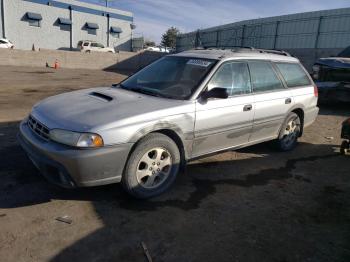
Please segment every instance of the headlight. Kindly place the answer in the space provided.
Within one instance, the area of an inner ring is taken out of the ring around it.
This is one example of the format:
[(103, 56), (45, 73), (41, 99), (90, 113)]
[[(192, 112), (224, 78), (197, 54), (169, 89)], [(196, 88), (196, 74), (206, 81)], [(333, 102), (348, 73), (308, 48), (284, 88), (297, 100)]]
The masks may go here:
[(66, 130), (58, 129), (52, 129), (54, 130), (50, 130), (50, 139), (59, 143), (77, 147), (100, 147), (104, 145), (102, 137), (97, 134), (89, 133), (82, 133), (74, 132)]

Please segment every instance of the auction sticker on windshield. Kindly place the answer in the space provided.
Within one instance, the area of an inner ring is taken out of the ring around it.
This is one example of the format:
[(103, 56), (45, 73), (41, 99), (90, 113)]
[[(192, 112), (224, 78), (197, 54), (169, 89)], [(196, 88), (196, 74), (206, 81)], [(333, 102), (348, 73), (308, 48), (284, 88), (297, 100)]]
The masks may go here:
[(189, 65), (193, 65), (205, 67), (208, 67), (212, 62), (204, 60), (198, 59), (191, 59), (186, 63)]

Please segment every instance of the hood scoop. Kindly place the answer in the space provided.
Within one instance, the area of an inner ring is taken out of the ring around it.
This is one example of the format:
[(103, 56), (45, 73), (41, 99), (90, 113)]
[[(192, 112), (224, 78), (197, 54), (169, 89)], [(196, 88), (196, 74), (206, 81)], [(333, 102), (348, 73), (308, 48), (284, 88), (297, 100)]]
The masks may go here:
[(89, 93), (90, 96), (95, 97), (106, 102), (109, 102), (113, 100), (114, 98), (108, 95), (98, 92), (93, 92)]

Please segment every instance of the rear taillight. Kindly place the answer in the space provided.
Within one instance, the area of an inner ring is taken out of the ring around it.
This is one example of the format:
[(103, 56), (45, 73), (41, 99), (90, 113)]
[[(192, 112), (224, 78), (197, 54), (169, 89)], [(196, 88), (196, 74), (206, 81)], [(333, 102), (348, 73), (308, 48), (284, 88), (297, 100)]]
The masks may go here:
[(317, 97), (318, 97), (318, 89), (316, 85), (314, 85), (314, 96)]

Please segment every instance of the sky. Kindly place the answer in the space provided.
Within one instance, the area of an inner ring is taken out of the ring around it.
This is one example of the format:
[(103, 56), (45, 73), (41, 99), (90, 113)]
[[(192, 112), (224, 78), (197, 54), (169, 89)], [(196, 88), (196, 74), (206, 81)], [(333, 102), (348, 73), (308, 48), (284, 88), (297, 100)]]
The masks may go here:
[[(143, 36), (148, 40), (152, 40), (159, 44), (162, 35), (169, 27), (174, 26), (178, 28), (182, 33), (190, 32), (199, 29), (245, 20), (303, 12), (346, 7), (350, 7), (350, 0), (250, 0), (113, 0), (109, 2), (110, 7), (132, 12), (134, 16), (134, 22), (137, 27), (133, 34), (136, 36)], [(104, 5), (104, 0), (78, 0), (80, 1)]]

